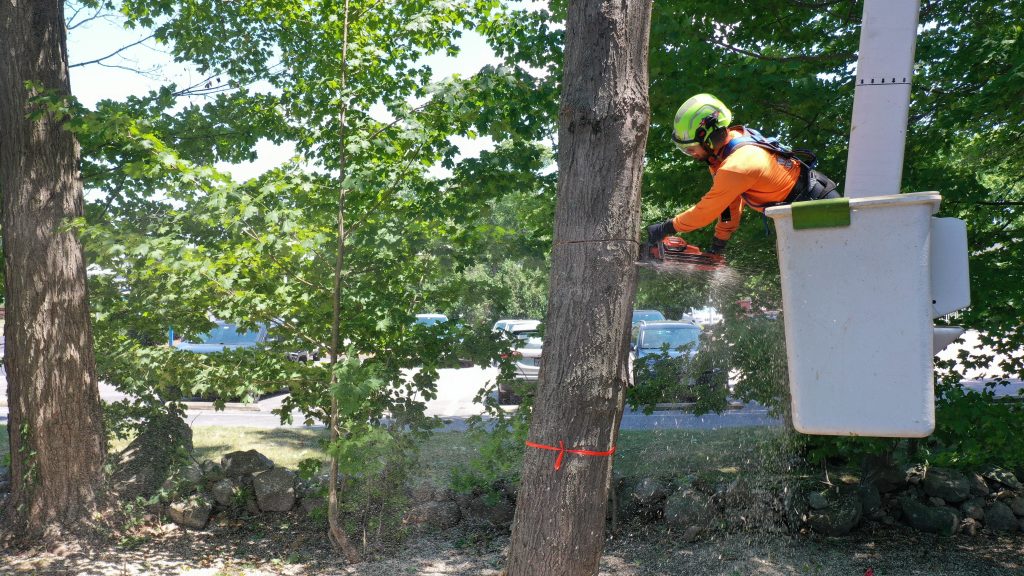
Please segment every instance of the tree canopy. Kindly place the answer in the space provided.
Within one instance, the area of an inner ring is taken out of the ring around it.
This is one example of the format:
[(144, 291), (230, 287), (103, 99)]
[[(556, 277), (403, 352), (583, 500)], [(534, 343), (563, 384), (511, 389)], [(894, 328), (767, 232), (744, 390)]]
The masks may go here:
[[(362, 425), (395, 414), (422, 432), (432, 424), (421, 415), (438, 369), (466, 356), (492, 354), (484, 329), (500, 315), (541, 317), (545, 309), (554, 206), (556, 135), (566, 3), (559, 0), (541, 8), (493, 0), (337, 1), (87, 0), (84, 5), (118, 11), (129, 25), (150, 31), (178, 59), (205, 75), (195, 86), (170, 86), (86, 109), (56, 96), (39, 99), (74, 132), (82, 146), (82, 178), (91, 193), (84, 220), (74, 222), (85, 242), (100, 375), (138, 398), (107, 409), (124, 433), (143, 415), (185, 395), (250, 396), (289, 387), (289, 405), (322, 420), (330, 403), (328, 369), (286, 362), (282, 353), (328, 346), (339, 190), (346, 190), (342, 337), (350, 356), (364, 361), (336, 368), (358, 393), (345, 398), (352, 447), (389, 442)], [(973, 304), (957, 321), (982, 332), (983, 342), (1005, 357), (1005, 370), (1020, 377), (1024, 336), (1020, 324), (1024, 115), (1019, 100), (1024, 84), (1024, 8), (1018, 1), (922, 1), (903, 191), (941, 191), (941, 213), (968, 221)], [(843, 181), (862, 4), (854, 0), (731, 2), (672, 0), (654, 3), (649, 54), (651, 122), (645, 161), (642, 221), (662, 219), (696, 202), (712, 182), (704, 166), (682, 159), (667, 138), (676, 107), (693, 93), (712, 92), (732, 107), (736, 121), (818, 152), (823, 172)], [(739, 273), (726, 289), (709, 278), (642, 282), (637, 301), (677, 312), (711, 303), (726, 312), (736, 331), (717, 340), (747, 377), (741, 396), (779, 403), (779, 351), (761, 346), (734, 303), (744, 295), (773, 310), (780, 304), (774, 239), (750, 213), (730, 246), (730, 262)], [(245, 325), (270, 324), (275, 339), (270, 350), (198, 357), (160, 346), (169, 326), (188, 337), (210, 330), (211, 316)], [(459, 37), (471, 29), (482, 35), (502, 61), (471, 75), (436, 79), (422, 58), (433, 53), (457, 54)], [(979, 445), (970, 424), (980, 416), (953, 391), (954, 375), (938, 408), (957, 415), (935, 435), (937, 450)], [(241, 183), (212, 166), (255, 159), (254, 145), (261, 140), (294, 143), (297, 158)], [(492, 138), (494, 146), (475, 157), (462, 158), (452, 137)], [(442, 311), (458, 321), (433, 330), (412, 326), (414, 313)], [(1020, 416), (995, 407), (988, 420), (1018, 422)], [(991, 355), (964, 359), (967, 366), (988, 364)], [(992, 457), (1014, 453), (1012, 437)], [(779, 323), (758, 323), (757, 331), (778, 331)], [(708, 230), (691, 235), (698, 245), (711, 237)]]

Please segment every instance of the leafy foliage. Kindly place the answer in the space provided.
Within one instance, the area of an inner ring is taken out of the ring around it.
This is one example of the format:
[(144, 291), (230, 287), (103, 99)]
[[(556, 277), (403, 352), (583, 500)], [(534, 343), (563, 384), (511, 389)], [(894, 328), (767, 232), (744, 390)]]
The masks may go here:
[[(554, 177), (539, 174), (550, 164), (550, 151), (540, 142), (546, 125), (514, 96), (533, 93), (538, 80), (522, 69), (488, 67), (471, 77), (435, 81), (421, 57), (436, 52), (454, 53), (462, 29), (489, 18), (496, 2), (353, 2), (347, 33), (341, 6), (334, 2), (175, 3), (141, 0), (120, 4), (129, 24), (151, 27), (177, 58), (195, 64), (210, 80), (188, 88), (171, 86), (122, 102), (103, 102), (93, 111), (68, 105), (69, 125), (84, 147), (83, 177), (99, 198), (89, 206), (87, 224), (79, 223), (96, 273), (91, 276), (98, 359), (105, 378), (131, 397), (108, 410), (112, 431), (128, 435), (153, 412), (182, 410), (176, 401), (187, 395), (250, 399), (269, 392), (290, 391), (279, 413), (286, 422), (296, 409), (306, 421), (327, 422), (333, 400), (340, 406), (340, 440), (329, 446), (356, 495), (368, 494), (365, 509), (384, 510), (378, 497), (399, 482), (414, 439), (437, 424), (424, 416), (425, 402), (435, 396), (438, 371), (467, 359), (487, 364), (497, 353), (487, 309), (462, 322), (480, 282), (462, 274), (482, 259), (509, 274), (507, 292), (528, 286), (521, 313), (542, 312), (537, 283)], [(206, 355), (184, 353), (160, 345), (169, 326), (187, 339), (209, 331), (214, 317), (247, 328), (270, 325), (271, 343), (267, 348)], [(329, 348), (332, 278), (339, 232), (343, 234), (342, 337), (347, 352), (336, 366), (287, 362), (286, 352)], [(210, 165), (252, 159), (254, 142), (293, 142), (300, 156), (247, 182), (236, 182)], [(454, 135), (498, 139), (496, 149), (455, 165), (458, 151), (449, 139)], [(429, 328), (412, 325), (414, 313), (445, 310), (454, 321)], [(496, 257), (522, 253), (530, 266), (517, 270)], [(344, 228), (338, 227), (339, 191), (344, 189)], [(181, 105), (182, 97), (205, 97), (206, 105)], [(373, 518), (350, 511), (365, 531)], [(344, 182), (333, 175), (344, 167)], [(437, 166), (451, 173), (437, 177)]]
[(500, 381), (504, 381), (515, 390), (521, 401), (515, 411), (507, 412), (500, 407), (492, 394), (497, 389), (497, 382), (493, 387), (482, 389), (475, 400), (484, 404), (486, 417), (476, 416), (469, 418), (469, 434), (471, 442), (479, 447), (477, 453), (452, 474), (452, 487), (459, 492), (469, 494), (481, 494), (493, 504), (508, 489), (519, 485), (522, 460), (531, 420), (533, 396), (532, 384), (512, 382), (511, 366), (505, 363)]
[[(191, 2), (184, 6), (164, 0), (130, 0), (118, 6), (132, 25), (151, 27), (180, 60), (193, 62), (209, 78), (192, 87), (171, 86), (121, 102), (102, 102), (92, 112), (55, 102), (83, 144), (83, 178), (96, 191), (82, 232), (97, 273), (90, 277), (101, 375), (139, 399), (111, 410), (129, 422), (188, 392), (251, 396), (286, 387), (292, 392), (287, 408), (323, 422), (331, 396), (328, 369), (284, 362), (288, 350), (326, 348), (339, 186), (347, 189), (343, 332), (350, 351), (353, 413), (416, 419), (438, 368), (496, 353), (486, 329), (499, 316), (543, 317), (556, 175), (550, 173), (561, 66), (564, 1), (533, 12), (491, 1), (354, 3), (347, 90), (340, 91), (340, 7), (334, 2)], [(1020, 2), (923, 2), (903, 190), (941, 190), (944, 214), (969, 222), (973, 304), (958, 321), (979, 331), (992, 352), (959, 359), (965, 368), (988, 365), (1000, 354), (1008, 376), (1024, 375), (1020, 314), (1022, 151), (1024, 57)], [(696, 201), (711, 183), (702, 165), (682, 161), (667, 138), (675, 107), (694, 92), (712, 92), (731, 105), (737, 121), (818, 152), (823, 170), (839, 183), (844, 174), (861, 3), (719, 2), (690, 0), (655, 3), (650, 58), (652, 124), (645, 173), (644, 222), (662, 219)], [(729, 363), (738, 378), (735, 395), (786, 412), (785, 367), (781, 321), (741, 312), (736, 300), (750, 297), (754, 309), (778, 310), (781, 302), (773, 239), (760, 222), (747, 221), (730, 242), (729, 262), (738, 275), (642, 278), (637, 306), (659, 308), (675, 318), (693, 307), (713, 305), (727, 316), (724, 325), (707, 332), (707, 355)], [(939, 428), (924, 447), (936, 461), (968, 464), (1020, 455), (1020, 410), (943, 384), (938, 400)], [(156, 347), (170, 325), (188, 337), (210, 329), (210, 315), (246, 326), (270, 322), (275, 340), (270, 350), (198, 357)], [(481, 32), (504, 62), (469, 77), (435, 80), (419, 58), (434, 52), (456, 53), (456, 38), (468, 27)], [(297, 159), (240, 184), (208, 166), (251, 159), (255, 141), (295, 142)], [(502, 423), (478, 472), (514, 473), (514, 460), (495, 465), (525, 429), (524, 421)], [(810, 454), (842, 456), (893, 448), (867, 440), (809, 439)], [(496, 147), (476, 158), (460, 159), (450, 136), (492, 137)], [(466, 324), (421, 331), (409, 325), (413, 313), (440, 310)], [(346, 146), (341, 148), (339, 105), (346, 104)], [(376, 432), (352, 445), (388, 446)], [(710, 229), (687, 236), (696, 244), (708, 242)], [(342, 153), (347, 163), (345, 183), (336, 182)], [(183, 97), (206, 97), (202, 105), (182, 104)]]
[(998, 401), (994, 395), (994, 389), (1001, 383), (995, 382), (981, 392), (969, 391), (954, 383), (939, 384), (938, 390), (936, 431), (925, 446), (930, 460), (937, 464), (977, 470), (990, 466), (1003, 466), (1024, 471), (1024, 441), (1019, 434), (1020, 424), (1024, 418), (1024, 406), (1019, 399), (1008, 398)]
[[(1022, 111), (1012, 100), (1024, 84), (1024, 57), (1020, 3), (1001, 1), (958, 3), (940, 0), (922, 3), (903, 186), (906, 191), (939, 190), (944, 195), (943, 214), (967, 220), (972, 250), (970, 266), (973, 304), (958, 320), (979, 332), (991, 351), (960, 360), (966, 368), (989, 365), (997, 355), (1007, 358), (1002, 368), (1010, 378), (1024, 376), (1018, 351), (1024, 347), (1019, 316), (1020, 287), (1012, 281), (1021, 264), (1020, 174)], [(646, 178), (645, 217), (652, 222), (695, 202), (711, 182), (700, 165), (680, 163), (667, 139), (675, 107), (695, 92), (711, 92), (730, 104), (737, 122), (750, 124), (789, 143), (817, 150), (823, 170), (838, 182), (842, 182), (853, 96), (852, 85), (861, 6), (858, 2), (801, 3), (773, 2), (724, 4), (701, 1), (656, 3), (652, 29), (651, 68), (652, 125)], [(937, 401), (939, 427), (926, 446), (940, 461), (979, 461), (995, 456), (980, 449), (982, 439), (994, 434), (999, 458), (1012, 460), (1024, 447), (1003, 431), (1018, 429), (1022, 421), (1013, 403), (1002, 404), (944, 385)], [(764, 380), (759, 385), (736, 387), (741, 395), (784, 409), (785, 397), (769, 380), (785, 378), (779, 338), (759, 338), (761, 326), (737, 326), (727, 317), (725, 340), (744, 377)], [(770, 310), (779, 308), (777, 271), (760, 263), (774, 261), (773, 240), (748, 222), (730, 242), (730, 263), (748, 275), (743, 290)], [(872, 440), (815, 438), (809, 444), (821, 454), (852, 454), (874, 452), (880, 447)], [(706, 242), (704, 235), (694, 233), (692, 242)], [(983, 414), (991, 426), (979, 426)]]
[(652, 354), (634, 362), (634, 386), (627, 390), (627, 401), (633, 409), (642, 408), (646, 414), (652, 414), (658, 403), (694, 402), (692, 412), (697, 415), (721, 410), (726, 401), (728, 377), (727, 373), (716, 367), (707, 368), (706, 355), (684, 356), (670, 357), (667, 348), (660, 353)]

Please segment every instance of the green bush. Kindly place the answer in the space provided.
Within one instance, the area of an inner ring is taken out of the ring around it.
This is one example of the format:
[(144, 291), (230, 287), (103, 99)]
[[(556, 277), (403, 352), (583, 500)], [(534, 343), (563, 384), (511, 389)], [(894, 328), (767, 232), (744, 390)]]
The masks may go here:
[(976, 469), (990, 465), (1002, 466), (1019, 470), (1024, 468), (1024, 411), (1024, 403), (1019, 397), (1000, 401), (994, 396), (992, 385), (980, 393), (968, 390), (955, 383), (941, 383), (938, 388), (936, 407), (937, 428), (926, 444), (930, 461), (937, 464), (968, 469)]
[(687, 353), (674, 357), (670, 356), (667, 347), (659, 352), (634, 360), (633, 385), (627, 389), (627, 402), (632, 409), (643, 409), (645, 414), (651, 414), (658, 403), (695, 403), (692, 409), (695, 414), (703, 414), (714, 411), (719, 413), (725, 408), (728, 391), (728, 368), (716, 363), (713, 355), (701, 351), (692, 357)]
[(475, 400), (484, 404), (486, 413), (491, 417), (487, 420), (477, 416), (470, 419), (468, 434), (473, 445), (478, 447), (478, 453), (452, 472), (452, 488), (458, 492), (466, 494), (481, 494), (496, 501), (504, 487), (518, 486), (532, 412), (533, 393), (530, 389), (516, 389), (522, 400), (516, 410), (509, 412), (504, 411), (494, 398), (495, 383), (480, 390)]

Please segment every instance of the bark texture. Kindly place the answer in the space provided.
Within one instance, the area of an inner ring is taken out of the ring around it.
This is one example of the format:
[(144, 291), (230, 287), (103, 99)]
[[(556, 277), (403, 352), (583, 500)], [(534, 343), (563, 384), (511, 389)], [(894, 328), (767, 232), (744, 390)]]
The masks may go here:
[(78, 142), (50, 113), (29, 117), (33, 110), (29, 100), (36, 90), (25, 87), (26, 81), (63, 95), (70, 94), (63, 3), (59, 0), (0, 0), (0, 189), (3, 205), (2, 232), (6, 279), (6, 365), (8, 386), (12, 492), (5, 510), (7, 528), (21, 540), (31, 543), (81, 529), (91, 523), (102, 481), (102, 466), (105, 450), (89, 314), (83, 249), (77, 236), (67, 225), (84, 213)]
[[(544, 356), (530, 433), (530, 442), (570, 449), (608, 451), (615, 445), (624, 402), (631, 312), (635, 293), (641, 177), (649, 120), (647, 63), (651, 0), (615, 1), (582, 0), (569, 3), (559, 129), (559, 179)], [(508, 576), (572, 576), (597, 574), (603, 542), (612, 457), (563, 454), (560, 471), (553, 468), (559, 453), (527, 447), (507, 569)]]

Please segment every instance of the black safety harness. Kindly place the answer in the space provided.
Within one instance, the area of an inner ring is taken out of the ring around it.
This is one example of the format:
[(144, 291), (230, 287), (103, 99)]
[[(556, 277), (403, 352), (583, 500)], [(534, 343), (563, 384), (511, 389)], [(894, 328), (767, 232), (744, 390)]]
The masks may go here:
[(759, 210), (772, 206), (828, 198), (838, 187), (836, 183), (815, 169), (818, 157), (810, 150), (801, 148), (791, 148), (783, 144), (776, 137), (765, 137), (756, 130), (740, 125), (746, 135), (733, 137), (715, 157), (722, 163), (733, 152), (743, 146), (752, 145), (765, 149), (778, 156), (796, 161), (800, 166), (800, 176), (784, 201), (764, 204), (753, 203), (745, 193), (743, 196), (745, 202), (752, 207)]

